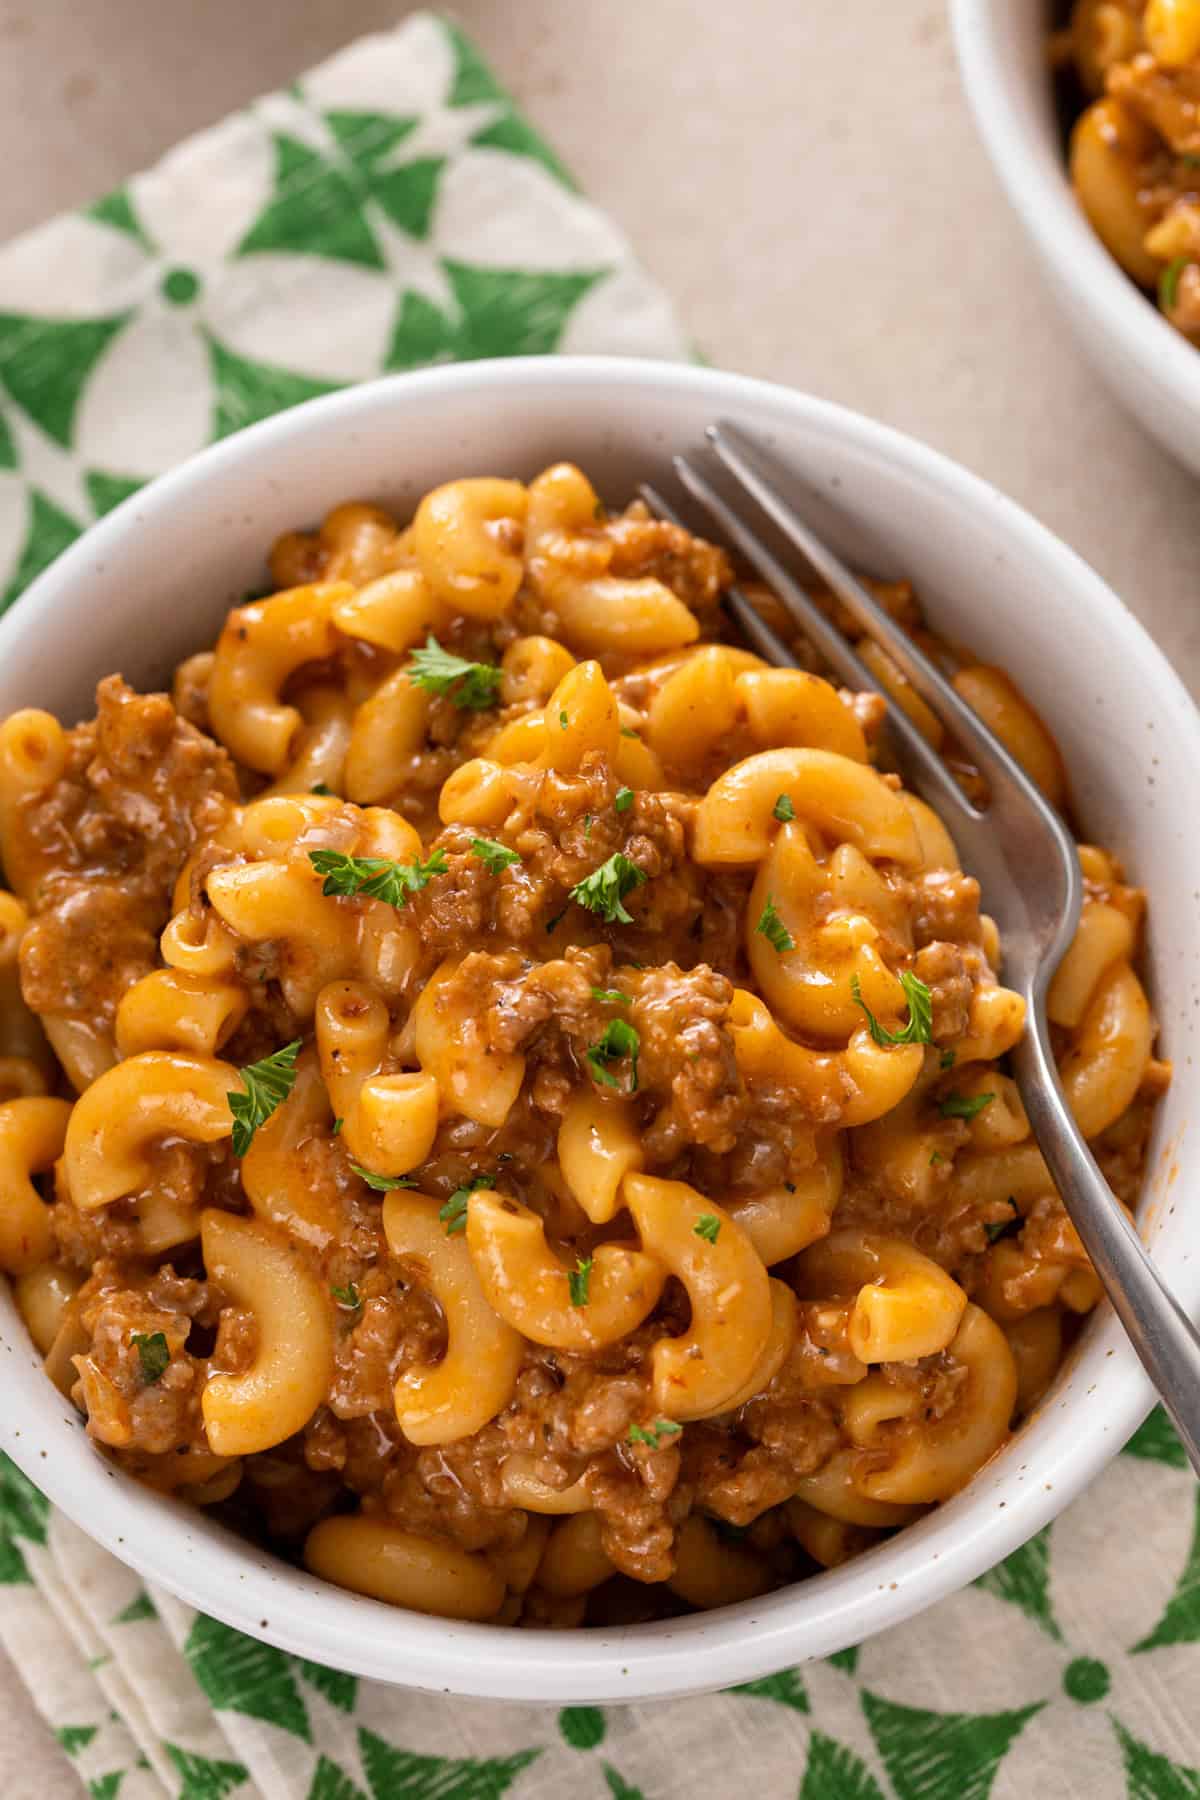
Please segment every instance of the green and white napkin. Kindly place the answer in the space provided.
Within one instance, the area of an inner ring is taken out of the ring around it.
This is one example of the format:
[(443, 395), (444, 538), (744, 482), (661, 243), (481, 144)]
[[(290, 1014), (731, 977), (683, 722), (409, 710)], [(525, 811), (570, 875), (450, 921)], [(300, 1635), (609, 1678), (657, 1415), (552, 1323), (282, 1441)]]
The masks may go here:
[[(257, 1643), (154, 1591), (79, 1533), (0, 1453), (0, 1634), (92, 1800), (590, 1800), (717, 1800), (741, 1792), (762, 1800), (1200, 1800), (1200, 1509), (1181, 1448), (1157, 1413), (1085, 1498), (1005, 1564), (917, 1620), (830, 1660), (783, 1672), (719, 1698), (622, 1708), (508, 1706), (415, 1695), (327, 1670)], [(668, 302), (639, 267), (621, 233), (589, 204), (457, 29), (420, 14), (393, 33), (359, 42), (295, 84), (199, 137), (82, 214), (57, 220), (0, 252), (0, 609), (102, 512), (200, 446), (302, 399), (388, 371), (496, 354), (584, 350), (684, 356), (688, 348)]]

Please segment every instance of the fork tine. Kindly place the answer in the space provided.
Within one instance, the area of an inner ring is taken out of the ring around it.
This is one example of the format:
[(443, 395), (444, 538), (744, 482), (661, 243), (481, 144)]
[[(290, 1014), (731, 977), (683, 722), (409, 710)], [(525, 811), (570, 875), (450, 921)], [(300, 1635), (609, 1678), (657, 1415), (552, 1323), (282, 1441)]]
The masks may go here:
[(681, 484), (761, 574), (798, 625), (837, 674), (850, 688), (879, 692), (888, 703), (888, 726), (903, 750), (921, 792), (935, 805), (976, 819), (981, 815), (959, 786), (945, 764), (899, 706), (893, 702), (882, 685), (766, 544), (752, 532), (701, 472), (683, 456), (676, 456), (672, 461)]
[(1017, 777), (1022, 786), (1033, 786), (1013, 758), (930, 659), (877, 602), (862, 582), (815, 534), (767, 478), (757, 464), (758, 449), (736, 425), (724, 420), (705, 433), (718, 459), (792, 544), (801, 550), (819, 576), (843, 602), (865, 633), (890, 655), (943, 724), (971, 752), (983, 773), (998, 772)]
[[(798, 666), (796, 658), (787, 644), (760, 615), (748, 599), (735, 584), (723, 591), (722, 599), (726, 608), (743, 634), (766, 660), (776, 666), (787, 667)], [(685, 523), (678, 513), (652, 485), (642, 482), (638, 490), (653, 513), (683, 528)]]

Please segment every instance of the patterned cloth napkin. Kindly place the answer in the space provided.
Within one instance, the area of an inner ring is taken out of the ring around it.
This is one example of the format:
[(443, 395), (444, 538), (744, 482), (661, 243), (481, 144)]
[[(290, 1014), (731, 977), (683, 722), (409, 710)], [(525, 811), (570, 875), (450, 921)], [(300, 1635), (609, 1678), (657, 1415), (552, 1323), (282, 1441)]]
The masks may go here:
[[(748, 1793), (765, 1800), (1200, 1800), (1200, 1511), (1181, 1448), (1156, 1413), (1086, 1497), (1004, 1564), (916, 1621), (824, 1662), (785, 1671), (719, 1698), (612, 1709), (505, 1706), (424, 1696), (354, 1679), (252, 1641), (143, 1584), (54, 1511), (0, 1453), (0, 1637), (94, 1800), (562, 1800), (671, 1800)], [(669, 305), (454, 28), (421, 14), (393, 34), (358, 43), (296, 84), (189, 143), (82, 215), (58, 220), (0, 253), (0, 608), (90, 524), (143, 482), (207, 442), (309, 396), (380, 373), (456, 358), (565, 350), (687, 354)]]

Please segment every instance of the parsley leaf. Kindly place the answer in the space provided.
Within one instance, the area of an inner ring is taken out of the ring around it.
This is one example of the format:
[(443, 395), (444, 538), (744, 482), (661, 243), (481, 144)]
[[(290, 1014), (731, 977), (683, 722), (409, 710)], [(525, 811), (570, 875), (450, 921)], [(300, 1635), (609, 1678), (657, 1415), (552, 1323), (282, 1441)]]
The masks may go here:
[(439, 849), (425, 862), (403, 863), (384, 858), (359, 858), (334, 850), (309, 851), (309, 859), (316, 872), (325, 876), (322, 892), (328, 896), (361, 897), (381, 900), (398, 909), (405, 907), (410, 894), (421, 891), (435, 875), (445, 873), (449, 870), (445, 852)]
[(792, 822), (796, 817), (793, 803), (788, 793), (781, 793), (778, 797), (773, 808), (773, 815), (775, 819), (782, 823)]
[(794, 940), (777, 912), (773, 898), (769, 894), (755, 929), (757, 934), (763, 935), (779, 955), (795, 949)]
[(936, 1149), (930, 1154), (929, 1161), (929, 1166), (933, 1166), (941, 1163), (946, 1160), (942, 1152)]
[(628, 727), (620, 727), (620, 736), (635, 740), (640, 741), (640, 734), (638, 731)]
[(344, 1119), (339, 1117), (334, 1119), (332, 1127), (332, 1136), (339, 1136), (344, 1126)]
[(601, 1003), (628, 1004), (631, 997), (620, 990), (591, 987), (591, 994), (593, 999)]
[(469, 1183), (456, 1189), (445, 1204), (439, 1209), (438, 1218), (445, 1225), (446, 1235), (454, 1235), (466, 1230), (469, 1199), (475, 1190), (495, 1188), (495, 1175), (482, 1175), (473, 1178)]
[(484, 865), (489, 874), (496, 875), (511, 865), (521, 863), (522, 859), (519, 853), (494, 840), (474, 838), (471, 844), (471, 851)]
[(678, 1435), (683, 1429), (678, 1423), (667, 1419), (659, 1419), (653, 1425), (645, 1427), (635, 1423), (630, 1425), (628, 1433), (628, 1441), (632, 1444), (644, 1444), (655, 1450), (659, 1447), (660, 1437)]
[(575, 1269), (568, 1272), (567, 1278), (571, 1305), (575, 1308), (582, 1308), (588, 1305), (590, 1280), (594, 1259), (590, 1256), (586, 1259), (577, 1257)]
[(941, 1069), (945, 1070), (954, 1066), (956, 1061), (956, 1052), (952, 1049), (948, 1049), (943, 1051), (939, 1059), (939, 1065)]
[(503, 671), (497, 665), (468, 661), (444, 649), (431, 633), (424, 648), (413, 651), (408, 667), (411, 684), (439, 696), (448, 697), (456, 707), (465, 710), (483, 710), (496, 705)]
[(960, 1118), (968, 1121), (976, 1117), (996, 1097), (992, 1092), (968, 1097), (955, 1092), (944, 1097), (939, 1103), (939, 1110), (942, 1116), (948, 1118)]
[(644, 871), (620, 852), (616, 852), (604, 863), (570, 890), (570, 898), (609, 922), (633, 923), (632, 917), (623, 905), (625, 895), (648, 880)]
[(1166, 312), (1173, 310), (1177, 302), (1180, 280), (1184, 270), (1192, 259), (1187, 256), (1180, 255), (1172, 259), (1162, 271), (1159, 282), (1159, 297), (1161, 309)]
[(560, 710), (559, 717), (559, 724), (561, 729), (565, 730), (568, 725), (568, 713), (564, 710)]
[(989, 1244), (993, 1244), (1005, 1237), (1015, 1235), (1021, 1228), (1024, 1222), (1014, 1197), (1010, 1195), (1006, 1202), (1012, 1211), (1009, 1218), (985, 1224), (985, 1232)]
[(378, 1192), (387, 1192), (402, 1188), (409, 1188), (416, 1185), (415, 1178), (408, 1176), (393, 1177), (376, 1173), (351, 1160), (350, 1167), (369, 1187)]
[(320, 781), (312, 785), (310, 792), (314, 795), (332, 797), (333, 791), (325, 782)]
[(632, 805), (635, 797), (633, 790), (627, 786), (622, 786), (617, 792), (614, 798), (614, 809), (619, 814), (628, 811)]
[(854, 1003), (862, 1009), (866, 1015), (870, 1035), (876, 1044), (883, 1046), (930, 1043), (932, 1039), (931, 1028), (931, 992), (927, 985), (910, 971), (900, 973), (899, 981), (909, 1003), (909, 1019), (904, 1028), (895, 1033), (880, 1024), (862, 998), (858, 974), (851, 975), (850, 985)]
[(622, 1091), (620, 1083), (610, 1070), (608, 1064), (628, 1057), (630, 1065), (630, 1078), (627, 1092), (631, 1094), (638, 1090), (638, 1059), (640, 1048), (640, 1036), (637, 1030), (624, 1019), (617, 1018), (610, 1021), (599, 1041), (587, 1050), (586, 1059), (597, 1082), (618, 1091)]
[(171, 1353), (165, 1334), (159, 1330), (153, 1333), (133, 1333), (131, 1341), (137, 1347), (143, 1381), (148, 1385), (156, 1384), (165, 1372), (170, 1361)]
[(716, 1244), (721, 1228), (721, 1222), (717, 1215), (706, 1213), (699, 1216), (693, 1228), (694, 1234), (712, 1244)]
[(301, 1047), (301, 1040), (296, 1040), (239, 1072), (246, 1088), (244, 1092), (232, 1091), (226, 1095), (233, 1120), (232, 1146), (235, 1156), (244, 1156), (257, 1130), (289, 1095), (296, 1080), (296, 1059)]
[(330, 1291), (332, 1297), (338, 1306), (350, 1311), (360, 1311), (363, 1304), (356, 1285), (352, 1282), (345, 1287), (331, 1286)]

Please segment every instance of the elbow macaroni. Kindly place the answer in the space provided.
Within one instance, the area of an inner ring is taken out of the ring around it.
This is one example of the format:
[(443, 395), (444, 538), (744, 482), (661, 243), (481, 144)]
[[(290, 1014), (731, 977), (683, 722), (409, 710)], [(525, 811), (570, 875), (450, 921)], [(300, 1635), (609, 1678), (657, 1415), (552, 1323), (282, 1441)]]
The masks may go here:
[[(91, 1435), (136, 1475), (202, 1505), (230, 1497), (296, 1524), (309, 1571), (361, 1595), (457, 1619), (566, 1626), (606, 1618), (615, 1575), (666, 1590), (666, 1611), (749, 1601), (788, 1576), (796, 1545), (831, 1568), (961, 1488), (1052, 1385), (1069, 1331), (1101, 1294), (1001, 1061), (1024, 1029), (1022, 998), (999, 984), (1000, 937), (937, 814), (874, 765), (873, 711), (807, 668), (774, 668), (719, 636), (723, 554), (635, 507), (611, 517), (580, 470), (560, 463), (530, 482), (474, 477), (433, 490), (403, 530), (380, 508), (352, 503), (274, 548), (278, 592), (233, 610), (217, 644), (177, 673), (181, 726), (164, 703), (127, 694), (75, 733), (29, 709), (0, 730), (0, 1264), (52, 1381), (87, 1414)], [(1069, 1103), (1124, 1197), (1167, 1069), (1138, 972), (1143, 901), (1108, 852), (1082, 847), (1088, 902), (1048, 998)], [(1002, 672), (941, 647), (960, 688), (1057, 805), (1068, 790), (1054, 738)], [(1146, 11), (1145, 38), (1165, 66), (1186, 53), (1188, 18), (1166, 1)], [(935, 748), (945, 735), (890, 661), (858, 648)], [(1133, 111), (1104, 153), (1136, 171)], [(797, 1447), (811, 1472), (773, 1487)], [(717, 1526), (756, 1526), (734, 1543)]]

